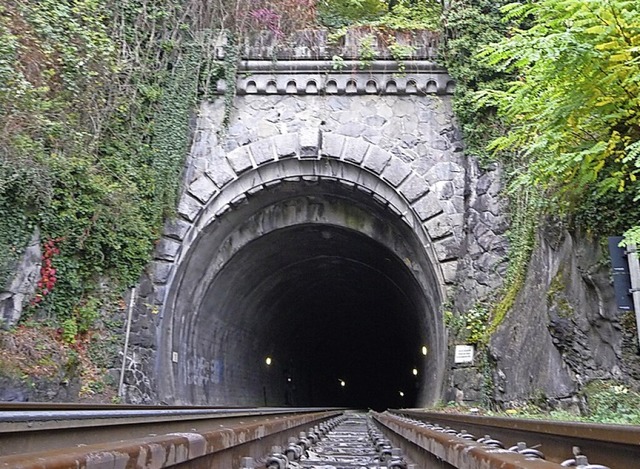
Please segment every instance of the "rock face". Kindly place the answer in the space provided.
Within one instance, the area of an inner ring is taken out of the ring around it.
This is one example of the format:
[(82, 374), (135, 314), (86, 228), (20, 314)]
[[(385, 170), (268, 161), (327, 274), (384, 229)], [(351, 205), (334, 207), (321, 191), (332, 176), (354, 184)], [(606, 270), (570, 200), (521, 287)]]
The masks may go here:
[(41, 261), (42, 256), (40, 246), (40, 237), (39, 232), (37, 229), (33, 235), (14, 271), (15, 275), (9, 283), (4, 289), (0, 290), (0, 312), (1, 326), (8, 329), (16, 324), (19, 320), (21, 316), (24, 302), (34, 294), (40, 273)]
[(599, 245), (578, 234), (572, 234), (548, 221), (544, 230), (539, 233), (536, 247), (531, 260), (525, 285), (513, 308), (491, 341), (490, 352), (495, 363), (494, 384), (494, 398), (499, 402), (521, 401), (526, 399), (545, 397), (550, 400), (571, 401), (572, 397), (581, 386), (594, 379), (612, 379), (624, 381), (632, 385), (637, 377), (638, 360), (633, 355), (632, 332), (624, 330), (621, 324), (622, 316), (617, 311), (610, 275), (610, 268)]

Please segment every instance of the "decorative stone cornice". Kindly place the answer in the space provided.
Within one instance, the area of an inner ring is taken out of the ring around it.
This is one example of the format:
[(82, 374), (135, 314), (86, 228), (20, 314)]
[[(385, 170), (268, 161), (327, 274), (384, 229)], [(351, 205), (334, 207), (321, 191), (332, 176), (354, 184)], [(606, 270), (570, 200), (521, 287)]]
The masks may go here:
[[(310, 60), (264, 61), (248, 60), (241, 63), (238, 73), (236, 94), (312, 95), (319, 94), (327, 95), (372, 94), (403, 95), (410, 94), (453, 94), (454, 82), (445, 69), (428, 60), (413, 60), (402, 62), (390, 60), (376, 60), (363, 69), (362, 62), (353, 60), (336, 62), (325, 60)], [(224, 93), (227, 84), (221, 80), (217, 83), (217, 93)]]

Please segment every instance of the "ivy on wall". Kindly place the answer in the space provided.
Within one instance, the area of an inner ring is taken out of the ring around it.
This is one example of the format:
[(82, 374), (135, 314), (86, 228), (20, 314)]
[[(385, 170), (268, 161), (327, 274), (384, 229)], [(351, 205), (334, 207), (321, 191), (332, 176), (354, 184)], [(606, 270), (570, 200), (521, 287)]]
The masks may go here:
[[(174, 212), (189, 135), (189, 120), (204, 74), (209, 73), (203, 65), (210, 60), (208, 43), (196, 40), (196, 29), (235, 27), (229, 14), (221, 14), (218, 3), (132, 0), (75, 0), (71, 2), (21, 0), (0, 5), (0, 226), (0, 283), (5, 285), (36, 226), (40, 230), (44, 251), (54, 239), (56, 254), (47, 259), (54, 274), (39, 284), (30, 312), (64, 326), (65, 332), (83, 332), (102, 306), (103, 284), (117, 292), (136, 282), (148, 261), (164, 219)], [(74, 333), (65, 336), (71, 342)]]

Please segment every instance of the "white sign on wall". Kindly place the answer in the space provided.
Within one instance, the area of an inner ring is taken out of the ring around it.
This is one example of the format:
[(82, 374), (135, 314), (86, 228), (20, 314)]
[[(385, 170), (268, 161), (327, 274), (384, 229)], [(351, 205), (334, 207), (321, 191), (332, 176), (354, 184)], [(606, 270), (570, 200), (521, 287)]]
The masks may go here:
[(474, 346), (470, 345), (456, 345), (455, 348), (454, 363), (468, 363), (473, 362), (474, 354)]

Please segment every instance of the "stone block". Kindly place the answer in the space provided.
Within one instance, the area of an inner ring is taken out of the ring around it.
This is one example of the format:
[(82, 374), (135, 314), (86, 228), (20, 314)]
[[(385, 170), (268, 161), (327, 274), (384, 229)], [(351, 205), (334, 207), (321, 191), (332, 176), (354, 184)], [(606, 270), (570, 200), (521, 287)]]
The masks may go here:
[(395, 187), (399, 186), (408, 176), (411, 172), (411, 166), (404, 162), (400, 158), (396, 157), (391, 159), (389, 163), (385, 168), (382, 174), (382, 178), (388, 181)]
[(249, 145), (249, 149), (254, 160), (257, 165), (259, 165), (275, 160), (275, 153), (271, 141), (267, 140), (263, 140), (256, 142)]
[(273, 138), (276, 153), (279, 158), (292, 157), (296, 155), (298, 150), (298, 135), (294, 133), (279, 135)]
[(156, 248), (155, 255), (155, 259), (161, 260), (174, 261), (181, 247), (181, 243), (173, 239), (162, 237)]
[(348, 109), (349, 105), (349, 101), (343, 97), (332, 96), (327, 99), (327, 108), (334, 112)]
[(491, 173), (486, 173), (479, 177), (476, 183), (476, 195), (482, 195), (486, 194), (491, 186), (493, 178)]
[(226, 159), (221, 159), (210, 164), (206, 171), (207, 176), (215, 183), (218, 188), (221, 188), (228, 183), (232, 181), (236, 177), (232, 168)]
[(437, 239), (442, 238), (452, 233), (452, 228), (450, 218), (445, 214), (441, 214), (425, 222), (423, 225), (429, 234), (432, 239)]
[(243, 203), (247, 200), (247, 195), (243, 193), (244, 194), (240, 194), (235, 197), (230, 201), (230, 205), (233, 207), (237, 207)]
[(438, 260), (441, 261), (456, 259), (460, 257), (460, 241), (454, 236), (450, 236), (436, 241), (433, 244), (433, 246)]
[(381, 127), (388, 121), (383, 116), (379, 115), (373, 115), (365, 118), (365, 121), (367, 125), (374, 127)]
[(429, 191), (429, 185), (426, 180), (414, 173), (413, 173), (404, 181), (400, 187), (400, 191), (406, 199), (410, 202), (414, 202), (424, 195)]
[(336, 158), (340, 158), (342, 153), (343, 148), (345, 144), (346, 139), (344, 136), (334, 133), (325, 133), (323, 136), (321, 155)]
[(453, 183), (450, 181), (436, 181), (431, 186), (431, 191), (437, 194), (438, 199), (443, 200), (448, 200), (452, 198), (455, 193), (455, 189)]
[(502, 214), (502, 210), (500, 201), (497, 197), (493, 197), (487, 194), (483, 194), (485, 195), (478, 196), (472, 206), (476, 210), (479, 212), (488, 212), (495, 216), (499, 216)]
[(229, 204), (225, 204), (216, 211), (215, 214), (216, 217), (220, 217), (225, 214), (225, 213), (231, 209), (231, 205)]
[(391, 154), (383, 150), (376, 146), (371, 146), (368, 152), (366, 153), (363, 165), (365, 168), (369, 169), (380, 175), (391, 158)]
[(246, 147), (240, 147), (230, 152), (227, 156), (227, 160), (234, 172), (238, 175), (254, 166), (249, 155), (248, 151)]
[(443, 210), (437, 197), (435, 193), (430, 192), (413, 204), (413, 208), (416, 213), (422, 222), (433, 217), (443, 212)]
[(425, 177), (429, 183), (433, 183), (441, 181), (452, 181), (455, 179), (464, 175), (463, 168), (458, 164), (451, 162), (440, 162), (433, 165), (425, 175)]
[(491, 251), (494, 243), (498, 237), (490, 230), (488, 230), (476, 239), (478, 245), (485, 251)]
[(202, 208), (201, 203), (196, 199), (188, 194), (184, 194), (179, 203), (177, 208), (177, 212), (188, 220), (193, 221)]
[(191, 226), (191, 224), (184, 220), (179, 218), (175, 218), (167, 221), (164, 228), (163, 233), (166, 236), (182, 240), (185, 236)]
[(438, 138), (431, 142), (431, 147), (436, 150), (446, 151), (447, 150), (451, 148), (451, 145), (449, 141), (443, 138)]
[(343, 157), (343, 160), (355, 163), (356, 164), (361, 164), (364, 159), (365, 154), (369, 148), (370, 144), (361, 139), (351, 138), (347, 137), (346, 139), (344, 148), (342, 153)]
[(451, 260), (453, 261), (444, 262), (440, 263), (445, 283), (450, 284), (455, 282), (456, 278), (457, 271), (458, 265), (458, 260)]
[(213, 195), (213, 194), (217, 192), (217, 186), (205, 175), (203, 175), (190, 184), (188, 191), (190, 194), (204, 204), (208, 202)]
[(414, 103), (412, 99), (408, 97), (399, 98), (396, 104), (393, 109), (394, 113), (396, 117), (414, 115), (416, 114), (416, 111)]
[(153, 282), (160, 284), (165, 284), (168, 280), (172, 270), (174, 264), (170, 262), (155, 261), (151, 263), (151, 274)]
[(299, 134), (300, 152), (300, 158), (318, 158), (319, 152), (319, 148), (321, 147), (322, 133), (318, 129), (312, 128), (305, 128), (300, 130)]
[(265, 120), (259, 121), (257, 125), (257, 134), (258, 138), (263, 139), (267, 138), (272, 137), (278, 134), (278, 127), (272, 123), (266, 122), (269, 120), (274, 121), (267, 116), (266, 115)]
[(345, 114), (349, 120), (349, 121), (343, 124), (338, 127), (337, 132), (343, 135), (355, 138), (359, 137), (366, 133), (367, 127), (363, 124), (353, 121), (353, 116), (349, 113)]
[(154, 304), (157, 305), (163, 305), (164, 303), (165, 298), (167, 289), (167, 287), (163, 285), (156, 285), (154, 288)]

